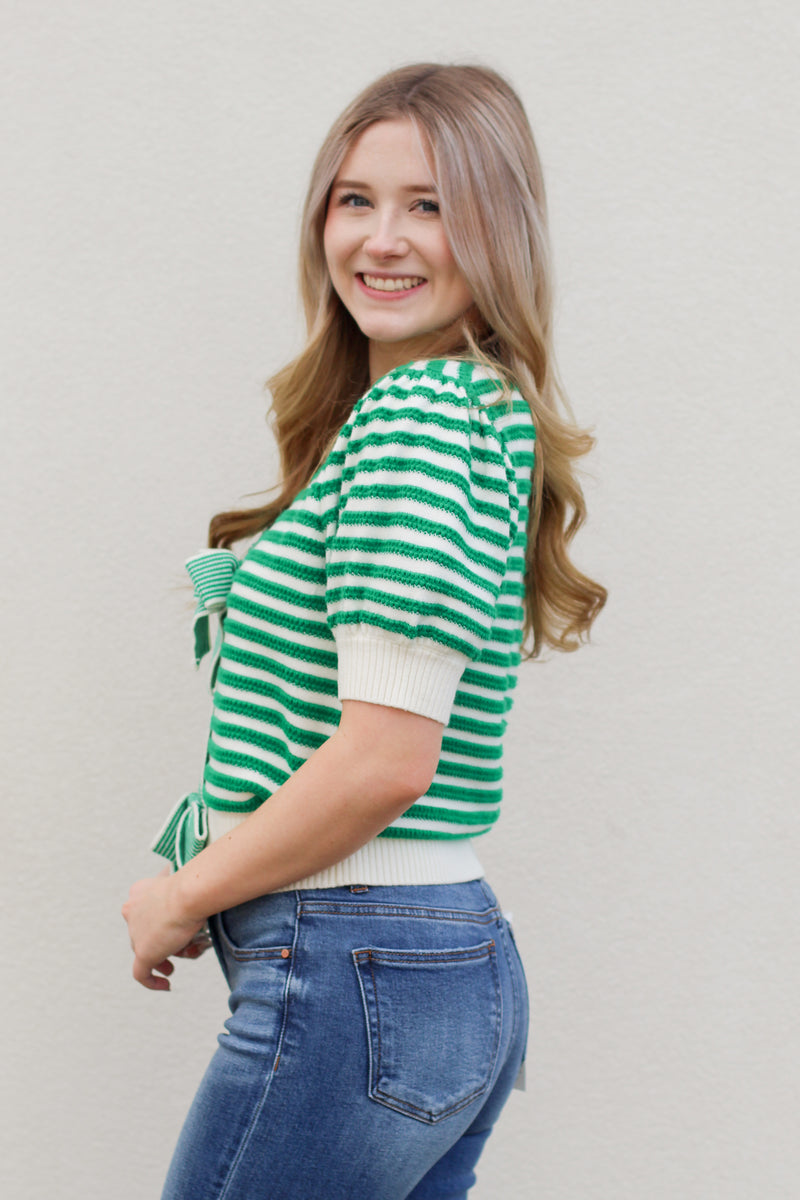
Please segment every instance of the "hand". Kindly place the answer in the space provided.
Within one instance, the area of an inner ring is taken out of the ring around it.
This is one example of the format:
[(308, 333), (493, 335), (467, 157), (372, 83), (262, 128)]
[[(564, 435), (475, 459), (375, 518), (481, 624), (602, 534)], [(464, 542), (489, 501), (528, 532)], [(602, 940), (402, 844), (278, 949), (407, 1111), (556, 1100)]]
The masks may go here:
[(122, 914), (127, 923), (134, 956), (133, 977), (145, 987), (154, 990), (170, 990), (169, 976), (173, 973), (174, 966), (169, 960), (170, 956), (195, 958), (210, 944), (202, 935), (205, 922), (188, 917), (180, 909), (174, 879), (168, 866), (160, 875), (138, 881), (131, 887), (128, 899), (122, 908)]

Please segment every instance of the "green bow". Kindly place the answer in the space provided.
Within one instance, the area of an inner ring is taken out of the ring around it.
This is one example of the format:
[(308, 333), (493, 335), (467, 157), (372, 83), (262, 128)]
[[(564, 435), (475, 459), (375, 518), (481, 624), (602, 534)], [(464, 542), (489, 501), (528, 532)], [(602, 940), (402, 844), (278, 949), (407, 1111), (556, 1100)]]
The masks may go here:
[(196, 666), (211, 648), (210, 635), (210, 618), (212, 614), (218, 614), (220, 625), (215, 643), (210, 685), (213, 690), (219, 663), (222, 629), (221, 623), (227, 607), (227, 599), (235, 572), (241, 562), (231, 550), (217, 548), (202, 551), (186, 560), (185, 566), (193, 584), (197, 605), (193, 621)]
[(206, 847), (208, 840), (207, 806), (199, 792), (184, 794), (175, 806), (151, 846), (155, 853), (167, 859), (178, 869)]

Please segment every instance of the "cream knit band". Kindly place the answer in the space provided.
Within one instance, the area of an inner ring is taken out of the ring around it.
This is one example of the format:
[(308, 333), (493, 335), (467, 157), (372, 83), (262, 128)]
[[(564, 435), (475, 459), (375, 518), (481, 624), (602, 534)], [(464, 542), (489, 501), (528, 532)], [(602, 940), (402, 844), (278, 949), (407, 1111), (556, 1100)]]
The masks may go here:
[[(482, 877), (484, 872), (470, 839), (439, 839), (378, 837), (369, 842), (343, 861), (302, 880), (275, 890), (280, 891), (359, 885), (384, 886), (400, 886), (463, 882)], [(208, 809), (209, 840), (213, 841), (230, 831), (244, 819), (244, 814), (223, 812)]]

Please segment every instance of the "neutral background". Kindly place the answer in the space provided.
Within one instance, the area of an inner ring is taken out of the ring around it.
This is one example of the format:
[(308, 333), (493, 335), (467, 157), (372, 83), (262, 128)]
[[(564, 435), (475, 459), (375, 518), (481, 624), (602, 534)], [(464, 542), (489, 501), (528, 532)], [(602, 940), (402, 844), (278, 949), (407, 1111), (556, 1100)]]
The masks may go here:
[(275, 465), (262, 382), (300, 343), (293, 269), (299, 210), (313, 155), (336, 112), (369, 79), (407, 61), (480, 59), (508, 74), (525, 99), (545, 167), (558, 275), (558, 356), (575, 411), (600, 437), (586, 484), (592, 517), (575, 553), (612, 593), (590, 649), (523, 668), (508, 740), (505, 818), (481, 848), (490, 877), (513, 916), (530, 977), (533, 1011), (527, 1094), (515, 1094), (482, 1162), (476, 1200), (742, 1200), (795, 1198), (800, 1167), (797, 740), (798, 435), (797, 16), (789, 1), (632, 2), (307, 2), (3, 0), (2, 396), (3, 650), (3, 1193), (14, 1200), (147, 1200), (156, 1197), (177, 1132), (224, 1017), (225, 991), (213, 957), (181, 965), (169, 996), (134, 986), (120, 907), (132, 880), (158, 867), (146, 847), (168, 806), (199, 779), (209, 699), (192, 666), (182, 560), (203, 544), (209, 514), (272, 482)]

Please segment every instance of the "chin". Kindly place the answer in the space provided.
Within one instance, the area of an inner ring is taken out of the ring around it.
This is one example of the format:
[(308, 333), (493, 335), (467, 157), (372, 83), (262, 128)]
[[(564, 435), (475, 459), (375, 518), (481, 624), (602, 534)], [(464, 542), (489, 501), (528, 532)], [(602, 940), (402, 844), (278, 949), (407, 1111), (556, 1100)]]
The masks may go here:
[(405, 341), (427, 336), (437, 327), (433, 322), (433, 329), (425, 323), (404, 321), (390, 318), (390, 314), (368, 314), (358, 321), (359, 327), (367, 337), (389, 342), (394, 341)]

